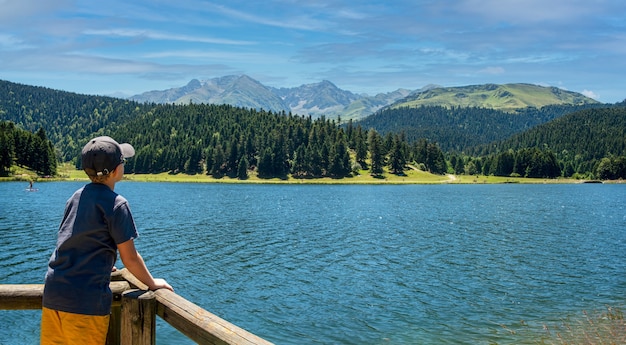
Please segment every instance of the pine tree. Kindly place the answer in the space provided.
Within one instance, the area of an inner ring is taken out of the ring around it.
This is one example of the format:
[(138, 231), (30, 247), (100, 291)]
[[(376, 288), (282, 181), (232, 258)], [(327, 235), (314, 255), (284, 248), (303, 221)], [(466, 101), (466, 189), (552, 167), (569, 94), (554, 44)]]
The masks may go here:
[(239, 160), (237, 178), (241, 180), (245, 180), (248, 179), (248, 170), (249, 166), (248, 161), (245, 155), (243, 155)]
[(309, 174), (309, 170), (307, 166), (307, 162), (306, 158), (305, 147), (304, 145), (300, 145), (295, 152), (294, 157), (292, 164), (291, 171), (292, 176), (297, 178), (301, 178), (305, 177)]
[(363, 169), (367, 169), (368, 167), (366, 162), (367, 158), (368, 150), (366, 136), (361, 127), (362, 126), (358, 126), (356, 132), (354, 136), (355, 146), (354, 148), (355, 152), (355, 158), (357, 163), (360, 164)]
[(368, 139), (369, 149), (370, 147), (371, 164), (370, 171), (373, 176), (379, 176), (383, 174), (383, 170), (385, 159), (385, 155), (382, 138), (374, 129), (369, 131)]
[(271, 148), (267, 147), (263, 152), (260, 157), (258, 166), (257, 170), (259, 178), (270, 178), (275, 176), (273, 168), (273, 156)]
[(234, 135), (228, 145), (227, 152), (228, 159), (227, 157), (225, 170), (228, 174), (235, 173), (238, 169), (238, 160), (240, 156), (238, 141)]
[(413, 151), (413, 161), (418, 164), (421, 163), (426, 164), (428, 157), (428, 141), (425, 139), (420, 139), (420, 140), (414, 143), (412, 153)]
[(225, 170), (225, 154), (222, 146), (218, 144), (215, 148), (213, 155), (213, 165), (211, 169), (211, 175), (216, 178), (223, 178)]
[(308, 167), (310, 168), (311, 175), (314, 177), (321, 177), (323, 173), (323, 163), (321, 151), (318, 147), (310, 143), (306, 150), (307, 154), (306, 153)]
[(13, 163), (14, 157), (14, 145), (12, 139), (12, 135), (10, 134), (1, 127), (0, 128), (0, 176), (8, 176), (11, 167)]
[(513, 150), (508, 150), (497, 155), (492, 163), (492, 173), (496, 176), (509, 176), (515, 171), (516, 159)]
[(404, 170), (406, 163), (405, 151), (403, 149), (403, 144), (399, 136), (395, 136), (392, 141), (389, 159), (390, 163), (389, 166), (391, 170), (391, 173), (396, 174), (402, 174)]
[(335, 142), (330, 151), (329, 158), (330, 162), (329, 167), (329, 176), (336, 178), (342, 178), (347, 176), (350, 172), (350, 161), (347, 144), (344, 133), (341, 129), (337, 133)]
[(429, 143), (427, 146), (427, 158), (426, 165), (429, 171), (434, 174), (445, 174), (447, 170), (447, 167), (444, 155), (440, 148), (435, 143)]

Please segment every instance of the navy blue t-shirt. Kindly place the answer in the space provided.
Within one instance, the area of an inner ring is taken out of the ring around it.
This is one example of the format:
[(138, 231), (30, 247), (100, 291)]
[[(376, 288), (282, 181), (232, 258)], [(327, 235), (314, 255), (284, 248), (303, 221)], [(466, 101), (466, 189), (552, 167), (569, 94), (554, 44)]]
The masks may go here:
[(46, 276), (43, 297), (43, 306), (50, 309), (73, 313), (91, 315), (109, 315), (112, 301), (112, 294), (109, 287), (111, 271), (117, 258), (117, 244), (139, 237), (127, 200), (103, 184), (91, 183), (76, 191), (67, 202), (64, 216), (59, 228), (56, 248), (50, 259)]

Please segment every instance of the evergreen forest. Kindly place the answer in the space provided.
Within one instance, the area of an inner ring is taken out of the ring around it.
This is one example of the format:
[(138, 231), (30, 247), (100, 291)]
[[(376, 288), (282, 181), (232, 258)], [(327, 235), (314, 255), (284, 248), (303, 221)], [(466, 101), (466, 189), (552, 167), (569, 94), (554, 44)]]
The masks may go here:
[[(555, 120), (514, 135), (503, 141), (475, 147), (467, 152), (471, 155), (464, 159), (462, 164), (478, 167), (483, 165), (483, 173), (505, 176), (512, 175), (535, 177), (569, 176), (580, 177), (589, 177), (589, 172), (595, 172), (592, 177), (600, 179), (616, 179), (626, 177), (626, 107), (623, 105), (606, 108), (590, 108), (565, 115)], [(530, 163), (534, 161), (544, 161), (544, 172)]]
[[(537, 177), (569, 177), (614, 179), (626, 177), (624, 166), (626, 154), (626, 104), (573, 106), (551, 106), (525, 109), (513, 114), (482, 108), (464, 108), (426, 107), (383, 110), (359, 122), (297, 115), (211, 104), (163, 105), (143, 103), (102, 96), (89, 96), (0, 81), (0, 140), (2, 171), (9, 172), (10, 162), (31, 167), (42, 175), (54, 175), (57, 162), (72, 162), (80, 169), (79, 151), (87, 140), (97, 135), (109, 135), (121, 142), (131, 142), (138, 152), (128, 163), (126, 171), (137, 173), (162, 173), (207, 174), (219, 179), (224, 176), (246, 180), (252, 172), (263, 178), (345, 178), (366, 169), (376, 177), (386, 173), (402, 175), (406, 169), (417, 168), (437, 174), (447, 173)], [(27, 153), (25, 147), (37, 150), (39, 154)]]
[(17, 127), (11, 122), (0, 122), (0, 176), (7, 176), (13, 163), (23, 167), (28, 167), (36, 172), (39, 176), (52, 176), (56, 174), (57, 160), (54, 147), (51, 141), (47, 139), (45, 132), (41, 127), (35, 134)]
[(539, 108), (530, 107), (518, 110), (512, 113), (493, 109), (474, 107), (458, 107), (430, 106), (391, 108), (384, 109), (362, 120), (358, 123), (365, 128), (376, 128), (381, 134), (406, 132), (407, 140), (411, 142), (424, 138), (438, 143), (445, 152), (464, 151), (470, 148), (507, 139), (513, 135), (530, 129), (538, 125), (546, 123), (570, 113), (585, 109), (606, 107), (608, 105), (590, 104), (583, 105), (552, 105)]

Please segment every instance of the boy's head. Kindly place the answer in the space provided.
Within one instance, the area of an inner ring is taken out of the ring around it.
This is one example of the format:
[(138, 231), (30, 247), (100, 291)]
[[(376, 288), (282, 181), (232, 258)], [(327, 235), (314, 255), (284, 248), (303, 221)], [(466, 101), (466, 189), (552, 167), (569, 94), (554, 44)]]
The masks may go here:
[(82, 151), (82, 167), (86, 174), (93, 180), (106, 179), (111, 172), (112, 172), (127, 158), (133, 157), (135, 153), (134, 148), (128, 143), (119, 144), (113, 139), (107, 136), (101, 136), (90, 140), (84, 147)]

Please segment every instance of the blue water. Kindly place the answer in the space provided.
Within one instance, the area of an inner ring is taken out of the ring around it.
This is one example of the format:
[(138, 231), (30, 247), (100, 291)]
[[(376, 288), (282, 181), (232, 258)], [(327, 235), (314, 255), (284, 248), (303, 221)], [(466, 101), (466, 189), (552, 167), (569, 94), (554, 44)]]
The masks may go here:
[[(580, 318), (583, 311), (626, 306), (626, 184), (516, 185), (248, 185), (121, 182), (115, 189), (129, 200), (141, 235), (136, 244), (154, 276), (166, 278), (180, 295), (223, 318), (277, 344), (534, 344), (543, 335), (542, 326)], [(27, 183), (0, 182), (0, 284), (41, 283), (63, 211), (65, 200), (81, 185), (77, 182), (38, 183), (39, 192), (26, 192)], [(37, 344), (39, 311), (0, 311), (0, 344)], [(157, 344), (193, 344), (169, 325), (158, 318)]]

